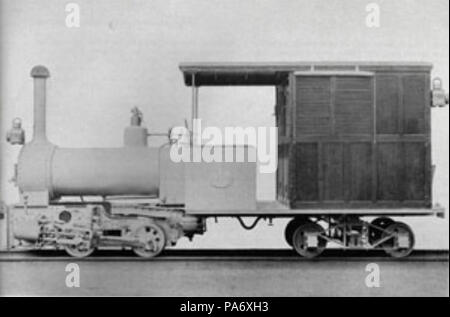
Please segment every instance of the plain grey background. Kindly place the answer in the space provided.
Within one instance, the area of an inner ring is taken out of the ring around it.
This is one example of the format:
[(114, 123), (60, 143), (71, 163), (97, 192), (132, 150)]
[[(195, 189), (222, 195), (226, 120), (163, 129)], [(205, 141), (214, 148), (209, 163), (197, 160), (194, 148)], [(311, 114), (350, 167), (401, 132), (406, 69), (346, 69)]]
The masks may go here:
[[(165, 132), (171, 126), (182, 125), (185, 118), (190, 118), (190, 89), (184, 86), (178, 64), (184, 61), (425, 61), (434, 63), (433, 75), (442, 77), (447, 92), (449, 79), (449, 2), (445, 0), (393, 0), (375, 1), (353, 0), (182, 0), (138, 1), (125, 0), (75, 1), (0, 0), (1, 160), (1, 199), (11, 204), (18, 201), (17, 189), (9, 182), (19, 150), (5, 142), (5, 134), (13, 117), (21, 117), (29, 141), (32, 133), (32, 81), (28, 74), (35, 64), (44, 64), (52, 73), (48, 85), (47, 134), (53, 143), (66, 147), (121, 147), (123, 129), (129, 122), (130, 108), (139, 105), (145, 116), (145, 123), (153, 132)], [(274, 88), (201, 88), (200, 93), (200, 115), (205, 125), (224, 126), (274, 126)], [(247, 247), (276, 248), (286, 246), (283, 237), (284, 221), (276, 221), (274, 228), (261, 225), (251, 232), (245, 232), (235, 220), (222, 220), (217, 225), (211, 222), (207, 233), (190, 244), (185, 240), (180, 241), (180, 247)], [(433, 162), (437, 166), (434, 182), (434, 202), (449, 207), (448, 192), (449, 157), (448, 142), (449, 112), (447, 108), (433, 110)], [(448, 216), (446, 220), (431, 218), (406, 219), (416, 231), (417, 248), (448, 248)], [(275, 188), (274, 175), (258, 175), (258, 199), (274, 199)], [(68, 28), (65, 22), (67, 14), (65, 7), (69, 1), (80, 5), (80, 28)], [(366, 24), (366, 5), (374, 2), (381, 7), (380, 28), (368, 28)], [(163, 140), (156, 138), (149, 142), (158, 146)]]

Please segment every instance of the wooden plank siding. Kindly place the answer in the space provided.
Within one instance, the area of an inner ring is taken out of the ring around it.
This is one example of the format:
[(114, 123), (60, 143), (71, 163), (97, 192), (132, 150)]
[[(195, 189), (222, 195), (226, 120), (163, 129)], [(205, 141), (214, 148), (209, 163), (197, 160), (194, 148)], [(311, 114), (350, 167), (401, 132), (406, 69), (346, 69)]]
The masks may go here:
[[(410, 71), (407, 67), (382, 69), (372, 66), (361, 70), (373, 72), (373, 76), (359, 76), (357, 70), (342, 77), (338, 74), (289, 76), (289, 83), (284, 87), (286, 91), (284, 119), (286, 139), (279, 147), (279, 170), (277, 174), (277, 198), (292, 208), (397, 208), (405, 207), (418, 208), (431, 207), (431, 163), (429, 89), (430, 71)], [(323, 66), (323, 71), (329, 71), (328, 66)], [(343, 66), (339, 71), (350, 71)]]

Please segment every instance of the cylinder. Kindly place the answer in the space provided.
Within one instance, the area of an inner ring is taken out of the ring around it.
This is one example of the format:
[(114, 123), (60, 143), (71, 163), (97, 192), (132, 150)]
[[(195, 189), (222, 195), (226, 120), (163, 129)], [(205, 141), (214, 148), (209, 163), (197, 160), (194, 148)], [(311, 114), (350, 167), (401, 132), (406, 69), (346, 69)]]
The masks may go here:
[(35, 66), (31, 72), (31, 76), (34, 80), (34, 122), (33, 137), (35, 141), (47, 141), (46, 134), (46, 79), (51, 75), (45, 66)]
[(30, 242), (34, 242), (38, 240), (40, 235), (41, 229), (37, 219), (23, 219), (20, 221), (15, 222), (14, 226), (13, 227), (13, 234), (16, 239), (25, 240)]

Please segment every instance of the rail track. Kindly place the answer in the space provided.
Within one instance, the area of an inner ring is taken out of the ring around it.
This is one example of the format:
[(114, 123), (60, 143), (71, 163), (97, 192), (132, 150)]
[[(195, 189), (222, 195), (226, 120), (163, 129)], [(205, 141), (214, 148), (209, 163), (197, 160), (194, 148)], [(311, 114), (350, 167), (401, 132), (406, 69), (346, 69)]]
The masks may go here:
[(400, 259), (395, 259), (388, 256), (381, 250), (352, 250), (330, 249), (326, 250), (320, 257), (312, 260), (298, 256), (293, 250), (287, 249), (249, 249), (229, 250), (207, 249), (167, 249), (159, 257), (151, 259), (139, 258), (132, 252), (128, 250), (97, 250), (94, 254), (87, 258), (75, 259), (69, 256), (63, 251), (48, 250), (34, 251), (0, 251), (0, 262), (29, 261), (31, 262), (36, 261), (42, 262), (49, 261), (75, 261), (106, 262), (123, 261), (127, 262), (148, 261), (303, 261), (358, 261), (362, 262), (371, 261), (400, 262), (449, 262), (449, 250), (415, 250), (410, 256)]

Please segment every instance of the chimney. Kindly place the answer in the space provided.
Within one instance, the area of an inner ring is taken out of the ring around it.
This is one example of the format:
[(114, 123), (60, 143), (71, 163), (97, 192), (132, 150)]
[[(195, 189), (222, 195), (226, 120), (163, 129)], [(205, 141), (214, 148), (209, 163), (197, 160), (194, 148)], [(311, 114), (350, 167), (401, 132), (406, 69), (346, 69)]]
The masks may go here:
[(34, 120), (33, 137), (33, 141), (47, 141), (46, 132), (46, 79), (51, 76), (47, 68), (43, 66), (35, 66), (31, 71), (31, 76), (34, 80)]

